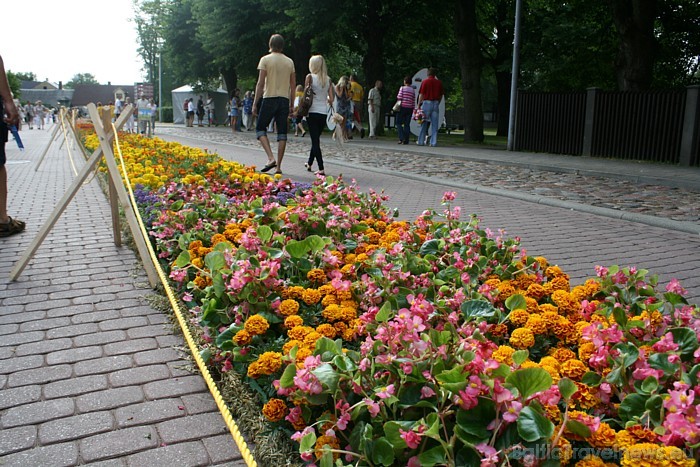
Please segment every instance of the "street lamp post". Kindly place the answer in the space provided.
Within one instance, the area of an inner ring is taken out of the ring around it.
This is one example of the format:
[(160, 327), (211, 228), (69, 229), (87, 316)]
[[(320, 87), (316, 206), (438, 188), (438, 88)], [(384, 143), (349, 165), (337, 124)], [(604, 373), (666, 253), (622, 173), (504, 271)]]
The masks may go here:
[(516, 0), (515, 24), (514, 33), (513, 59), (512, 66), (511, 89), (510, 96), (509, 120), (507, 148), (510, 152), (514, 150), (515, 121), (516, 113), (517, 86), (519, 70), (520, 37), (521, 17), (521, 0)]
[(162, 125), (163, 122), (162, 113), (162, 102), (163, 104), (162, 97), (162, 52), (159, 52), (158, 71), (158, 101), (159, 121)]

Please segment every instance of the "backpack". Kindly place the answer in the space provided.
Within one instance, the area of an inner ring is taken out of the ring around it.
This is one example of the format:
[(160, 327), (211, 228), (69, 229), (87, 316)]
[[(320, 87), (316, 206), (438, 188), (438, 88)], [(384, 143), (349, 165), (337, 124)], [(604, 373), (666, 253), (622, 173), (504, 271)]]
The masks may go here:
[(312, 89), (311, 84), (310, 84), (305, 87), (302, 97), (300, 97), (296, 117), (299, 118), (307, 116), (311, 107), (313, 102), (314, 92)]

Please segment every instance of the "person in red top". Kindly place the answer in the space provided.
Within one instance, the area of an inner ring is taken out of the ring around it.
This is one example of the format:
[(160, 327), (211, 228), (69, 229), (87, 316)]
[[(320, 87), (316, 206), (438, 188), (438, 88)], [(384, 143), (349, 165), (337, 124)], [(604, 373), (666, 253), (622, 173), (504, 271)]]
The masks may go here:
[(428, 127), (430, 124), (431, 135), (430, 142), (430, 146), (435, 147), (437, 144), (437, 136), (440, 125), (439, 118), (439, 105), (444, 95), (444, 91), (441, 81), (435, 77), (436, 73), (435, 68), (429, 68), (428, 73), (428, 77), (422, 81), (419, 92), (418, 106), (422, 109), (425, 115), (425, 119), (422, 124), (417, 144), (421, 146), (425, 144)]

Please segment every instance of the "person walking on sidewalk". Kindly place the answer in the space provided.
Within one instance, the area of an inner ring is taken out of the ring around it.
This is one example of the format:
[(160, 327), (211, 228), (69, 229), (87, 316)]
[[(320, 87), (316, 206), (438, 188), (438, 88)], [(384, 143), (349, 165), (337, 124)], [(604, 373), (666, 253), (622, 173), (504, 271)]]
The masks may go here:
[[(290, 58), (283, 54), (284, 38), (278, 34), (273, 34), (269, 41), (269, 54), (262, 57), (258, 65), (259, 77), (256, 86), (253, 108), (253, 115), (258, 117), (256, 128), (256, 136), (267, 155), (268, 163), (260, 171), (266, 172), (276, 167), (276, 174), (282, 174), (281, 165), (286, 148), (288, 120), (293, 110), (293, 100), (296, 83), (294, 62)], [(276, 161), (274, 158), (267, 133), (267, 128), (274, 119), (276, 127), (278, 147)], [(258, 111), (258, 103), (260, 103), (260, 107)]]
[(374, 88), (371, 89), (368, 94), (368, 103), (369, 125), (369, 139), (376, 139), (375, 131), (379, 118), (381, 106), (381, 90), (383, 86), (381, 81), (377, 80)]
[(440, 80), (436, 78), (436, 70), (429, 67), (427, 79), (423, 80), (420, 87), (418, 105), (423, 111), (425, 115), (425, 119), (422, 124), (417, 144), (423, 146), (426, 142), (427, 131), (429, 124), (431, 132), (430, 146), (435, 147), (437, 144), (437, 136), (440, 125), (439, 118), (439, 108), (440, 102), (444, 94), (443, 86)]
[(0, 113), (2, 113), (2, 118), (0, 118), (0, 237), (7, 237), (22, 232), (25, 228), (25, 223), (19, 220), (13, 219), (7, 214), (7, 184), (6, 159), (5, 146), (8, 140), (9, 126), (17, 126), (19, 122), (19, 114), (14, 102), (12, 94), (6, 74), (2, 58), (0, 55)]
[(308, 161), (305, 166), (308, 171), (312, 171), (312, 166), (315, 159), (319, 170), (315, 174), (325, 176), (324, 166), (320, 144), (320, 137), (323, 130), (326, 125), (329, 105), (333, 104), (334, 93), (331, 84), (331, 80), (327, 73), (327, 67), (323, 56), (319, 55), (313, 55), (309, 61), (309, 66), (310, 74), (307, 75), (304, 87), (311, 85), (314, 94), (314, 98), (308, 114), (306, 118), (312, 143)]
[[(350, 76), (350, 81), (351, 91), (353, 122), (352, 126), (353, 128), (353, 132), (357, 131), (360, 135), (364, 139), (365, 131), (362, 122), (361, 116), (362, 112), (364, 97), (364, 90), (362, 85), (357, 80), (357, 75), (353, 73)], [(349, 137), (352, 140), (352, 131)]]
[(411, 118), (415, 107), (416, 98), (414, 89), (411, 85), (412, 80), (410, 76), (406, 76), (403, 81), (403, 86), (400, 87), (397, 96), (397, 101), (400, 101), (400, 108), (396, 119), (397, 131), (398, 129), (399, 144), (408, 145), (411, 132), (410, 127)]

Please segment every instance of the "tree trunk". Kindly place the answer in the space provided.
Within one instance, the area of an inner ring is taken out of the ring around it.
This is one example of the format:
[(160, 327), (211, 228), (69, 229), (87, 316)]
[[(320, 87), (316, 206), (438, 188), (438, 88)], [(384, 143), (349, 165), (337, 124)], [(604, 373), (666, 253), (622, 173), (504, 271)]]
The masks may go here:
[(493, 61), (493, 68), (495, 72), (497, 91), (497, 105), (496, 109), (497, 127), (497, 136), (508, 136), (510, 104), (510, 93), (512, 73), (513, 48), (514, 36), (514, 22), (513, 0), (499, 0), (496, 5), (495, 16), (495, 30), (497, 35), (495, 39), (495, 57)]
[(657, 13), (657, 0), (609, 0), (611, 5), (613, 18), (619, 37), (618, 53), (615, 64), (618, 87), (620, 91), (633, 91), (648, 90), (651, 86), (657, 45), (654, 35), (654, 24)]
[(480, 142), (484, 141), (483, 111), (482, 106), (480, 81), (483, 64), (483, 57), (479, 46), (476, 16), (476, 0), (456, 0), (456, 6), (454, 28), (457, 41), (464, 103), (465, 121), (464, 142), (474, 141)]
[(309, 72), (308, 63), (312, 53), (310, 37), (304, 37), (302, 38), (295, 38), (293, 41), (291, 53), (291, 57), (295, 64), (296, 80), (298, 84), (303, 84)]
[[(377, 80), (384, 81), (385, 73), (384, 41), (386, 32), (386, 28), (383, 23), (383, 18), (377, 13), (383, 10), (381, 0), (369, 0), (367, 7), (366, 21), (363, 28), (364, 38), (367, 45), (367, 51), (363, 59), (363, 69), (366, 80), (364, 84), (365, 92), (365, 99), (371, 87), (373, 88)], [(381, 107), (376, 130), (377, 135), (384, 135), (384, 111)], [(366, 107), (361, 110), (364, 119)]]
[(510, 92), (512, 75), (510, 72), (502, 71), (496, 71), (497, 93), (497, 136), (507, 136), (509, 127), (510, 101)]
[(235, 66), (232, 65), (220, 70), (223, 78), (226, 89), (228, 90), (229, 98), (232, 97), (237, 85), (238, 75)]

